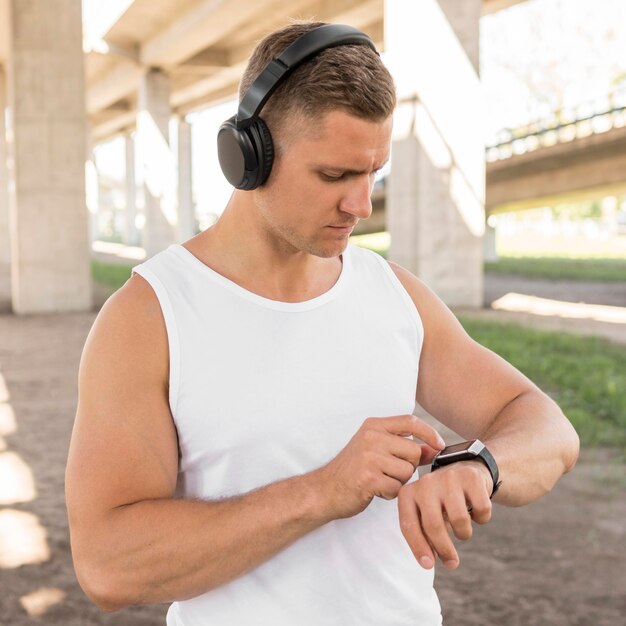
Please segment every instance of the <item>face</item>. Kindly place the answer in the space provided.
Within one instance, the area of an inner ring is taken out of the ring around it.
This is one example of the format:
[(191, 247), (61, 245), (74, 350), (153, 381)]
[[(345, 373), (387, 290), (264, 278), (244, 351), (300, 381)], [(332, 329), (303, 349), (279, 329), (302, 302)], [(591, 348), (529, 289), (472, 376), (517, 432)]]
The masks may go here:
[(376, 173), (388, 160), (391, 140), (392, 118), (379, 122), (366, 121), (339, 109), (325, 114), (320, 120), (298, 124), (298, 128), (305, 131), (288, 141), (284, 152), (276, 158), (268, 182), (254, 192), (259, 223), (269, 244), (278, 252), (285, 253), (303, 252), (326, 258), (337, 256), (345, 250), (349, 236), (359, 220), (368, 218), (371, 213), (371, 194)]

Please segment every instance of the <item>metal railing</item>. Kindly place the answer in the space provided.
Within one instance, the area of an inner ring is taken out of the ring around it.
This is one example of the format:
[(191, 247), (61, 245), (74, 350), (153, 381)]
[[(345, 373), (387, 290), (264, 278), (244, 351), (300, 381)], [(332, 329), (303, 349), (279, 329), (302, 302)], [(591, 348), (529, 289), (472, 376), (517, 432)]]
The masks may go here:
[(508, 158), (545, 147), (604, 132), (612, 129), (626, 126), (626, 86), (603, 97), (583, 103), (575, 107), (562, 108), (553, 112), (548, 116), (514, 129), (502, 129), (498, 134), (497, 143), (486, 146), (486, 161), (491, 162)]

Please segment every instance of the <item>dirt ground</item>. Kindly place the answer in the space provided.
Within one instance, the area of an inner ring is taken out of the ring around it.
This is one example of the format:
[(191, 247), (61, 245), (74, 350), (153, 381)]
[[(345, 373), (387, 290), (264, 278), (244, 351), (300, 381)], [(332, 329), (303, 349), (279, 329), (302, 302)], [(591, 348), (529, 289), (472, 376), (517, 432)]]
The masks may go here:
[[(0, 499), (0, 551), (0, 626), (23, 626), (37, 624), (72, 626), (100, 625), (135, 626), (164, 624), (165, 606), (131, 608), (114, 614), (104, 614), (90, 604), (76, 583), (71, 562), (63, 490), (64, 468), (76, 403), (76, 377), (81, 348), (95, 316), (94, 312), (58, 315), (18, 317), (0, 314)], [(576, 468), (547, 497), (519, 510), (496, 506), (491, 524), (475, 528), (474, 538), (460, 545), (461, 567), (455, 572), (438, 571), (436, 581), (446, 624), (529, 626), (613, 626), (624, 623), (626, 612), (626, 549), (626, 467), (606, 451), (585, 450)], [(41, 562), (12, 567), (2, 563), (3, 556), (32, 546), (33, 540), (9, 522), (18, 518), (31, 520), (31, 527), (42, 532), (41, 543), (50, 553), (41, 555)], [(22, 474), (32, 474), (36, 491), (23, 502), (1, 483), (8, 460), (18, 458), (23, 462)], [(51, 604), (40, 617), (30, 617), (24, 606), (31, 594), (51, 589)], [(15, 429), (6, 408), (8, 403), (15, 418)]]

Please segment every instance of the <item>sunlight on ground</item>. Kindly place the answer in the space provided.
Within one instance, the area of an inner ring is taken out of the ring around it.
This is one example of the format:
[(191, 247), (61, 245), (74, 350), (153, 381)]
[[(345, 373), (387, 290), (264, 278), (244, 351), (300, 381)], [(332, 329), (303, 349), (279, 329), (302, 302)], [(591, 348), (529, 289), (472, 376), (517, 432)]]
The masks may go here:
[(62, 602), (65, 598), (66, 593), (57, 588), (41, 588), (33, 592), (20, 598), (20, 602), (23, 607), (30, 617), (40, 617), (46, 613), (51, 607)]
[(588, 319), (603, 322), (619, 324), (626, 324), (626, 308), (620, 307), (553, 300), (511, 292), (493, 302), (492, 308), (497, 310), (523, 312), (544, 316), (553, 316), (574, 319)]
[(36, 495), (36, 491), (32, 471), (17, 453), (8, 451), (0, 453), (0, 505), (8, 505), (19, 503), (29, 502), (35, 499)]
[(4, 377), (3, 376), (1, 372), (0, 374), (0, 403), (7, 403), (10, 398), (9, 394)]
[(0, 510), (0, 568), (10, 569), (19, 567), (28, 564), (36, 564), (44, 562), (50, 559), (50, 551), (47, 541), (47, 534), (38, 517), (31, 513), (9, 509)]
[(13, 410), (10, 404), (0, 401), (0, 436), (10, 435), (16, 431), (16, 422)]

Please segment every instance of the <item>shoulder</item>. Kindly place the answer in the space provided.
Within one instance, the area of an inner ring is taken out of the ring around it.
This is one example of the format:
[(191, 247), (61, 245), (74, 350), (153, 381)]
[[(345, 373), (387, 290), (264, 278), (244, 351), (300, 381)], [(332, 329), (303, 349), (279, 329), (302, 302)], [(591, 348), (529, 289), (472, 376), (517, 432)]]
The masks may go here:
[(141, 275), (133, 273), (126, 283), (111, 296), (105, 303), (97, 316), (96, 323), (102, 325), (113, 325), (121, 331), (133, 331), (140, 335), (151, 334), (162, 325), (163, 317), (158, 299), (151, 285)]
[(473, 343), (454, 314), (435, 292), (424, 282), (407, 269), (392, 261), (387, 261), (396, 276), (410, 296), (419, 313), (424, 327), (426, 353), (430, 346), (436, 346), (439, 351), (447, 346), (459, 346)]
[(411, 297), (420, 314), (425, 321), (432, 317), (443, 314), (454, 317), (448, 308), (430, 287), (410, 271), (398, 264), (392, 261), (387, 261), (392, 270), (402, 285)]
[(98, 371), (108, 368), (127, 369), (136, 375), (135, 367), (140, 366), (145, 375), (155, 376), (166, 382), (169, 368), (168, 363), (168, 347), (166, 326), (158, 299), (150, 284), (140, 275), (134, 273), (124, 285), (107, 300), (99, 312), (88, 336), (81, 364), (82, 369), (85, 361)]

